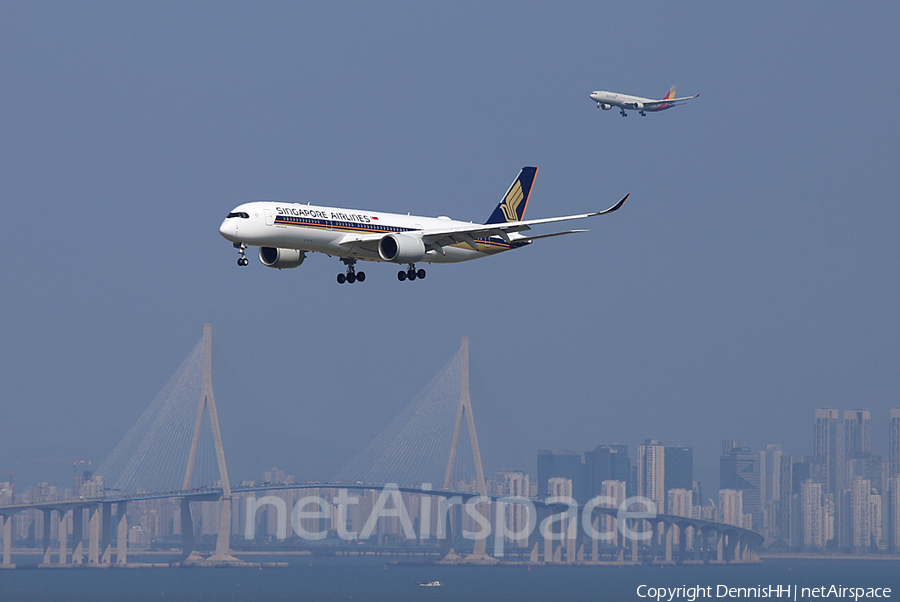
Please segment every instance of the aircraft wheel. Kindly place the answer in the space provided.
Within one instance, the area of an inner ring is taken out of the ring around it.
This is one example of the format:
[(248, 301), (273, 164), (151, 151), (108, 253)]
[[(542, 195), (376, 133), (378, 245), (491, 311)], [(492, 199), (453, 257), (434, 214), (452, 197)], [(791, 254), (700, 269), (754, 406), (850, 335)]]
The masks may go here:
[(337, 276), (337, 281), (339, 284), (343, 284), (346, 280), (346, 276), (342, 273), (339, 273)]
[(366, 277), (365, 272), (360, 272), (356, 273), (356, 278), (358, 282), (364, 282)]
[(406, 272), (402, 271), (399, 271), (397, 275), (399, 281), (401, 281), (401, 282), (406, 280), (407, 276)]
[(426, 273), (424, 269), (418, 269), (418, 272), (417, 270), (416, 274), (419, 279), (423, 279), (426, 277)]
[(407, 271), (406, 276), (408, 280), (413, 281), (415, 280), (417, 275), (415, 270), (411, 269)]
[(346, 279), (347, 283), (352, 284), (357, 280), (357, 276), (353, 273), (350, 273), (346, 275)]

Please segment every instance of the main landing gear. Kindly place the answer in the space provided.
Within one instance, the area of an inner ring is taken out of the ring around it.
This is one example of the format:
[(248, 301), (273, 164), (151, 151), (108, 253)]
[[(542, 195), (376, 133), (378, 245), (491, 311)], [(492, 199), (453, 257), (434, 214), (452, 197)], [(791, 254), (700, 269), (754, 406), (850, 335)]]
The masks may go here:
[(403, 281), (408, 280), (413, 281), (417, 279), (423, 279), (426, 277), (426, 273), (424, 269), (420, 269), (416, 270), (415, 265), (416, 264), (410, 263), (406, 271), (400, 270), (397, 275), (399, 281)]
[(245, 243), (233, 243), (233, 247), (238, 250), (240, 256), (237, 261), (237, 265), (243, 267), (248, 265), (249, 261), (245, 255), (245, 251), (248, 247)]
[(639, 113), (642, 117), (646, 117), (646, 114), (644, 110), (640, 110)]
[(626, 113), (624, 108), (620, 108), (620, 113), (622, 117), (627, 117), (627, 113)]
[(342, 259), (341, 261), (347, 265), (347, 270), (346, 274), (337, 274), (337, 282), (340, 284), (347, 283), (352, 284), (358, 281), (360, 282), (364, 282), (366, 277), (365, 272), (361, 271), (357, 273), (355, 270), (356, 259)]

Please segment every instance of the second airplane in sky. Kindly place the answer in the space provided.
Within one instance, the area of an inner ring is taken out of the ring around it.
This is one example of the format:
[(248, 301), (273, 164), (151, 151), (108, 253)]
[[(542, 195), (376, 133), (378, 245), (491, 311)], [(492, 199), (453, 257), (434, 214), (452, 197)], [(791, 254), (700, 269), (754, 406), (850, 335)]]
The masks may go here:
[(603, 91), (595, 91), (590, 94), (590, 98), (596, 102), (598, 107), (604, 110), (609, 110), (614, 107), (618, 107), (622, 116), (627, 117), (626, 110), (638, 110), (641, 116), (646, 116), (646, 112), (655, 112), (662, 111), (699, 96), (700, 94), (688, 97), (675, 98), (676, 88), (674, 84), (663, 99), (657, 100), (611, 92)]

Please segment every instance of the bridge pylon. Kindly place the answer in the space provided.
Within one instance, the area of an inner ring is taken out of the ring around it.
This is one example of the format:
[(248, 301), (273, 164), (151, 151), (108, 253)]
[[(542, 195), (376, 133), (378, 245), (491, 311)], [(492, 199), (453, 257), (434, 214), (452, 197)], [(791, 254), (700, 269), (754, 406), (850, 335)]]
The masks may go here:
[(194, 539), (193, 524), (188, 497), (181, 500), (181, 518), (183, 545), (182, 563), (193, 564), (198, 562), (219, 564), (238, 563), (242, 562), (230, 554), (231, 516), (231, 507), (232, 497), (214, 396), (212, 387), (211, 368), (211, 323), (205, 323), (203, 338), (203, 363), (202, 386), (198, 401), (196, 416), (191, 444), (183, 482), (182, 490), (186, 491), (190, 489), (196, 463), (197, 453), (204, 416), (208, 409), (222, 490), (220, 514), (215, 553), (205, 560), (194, 549)]
[[(476, 491), (482, 496), (488, 495), (475, 427), (469, 388), (469, 344), (468, 337), (464, 336), (461, 341), (460, 362), (460, 395), (443, 486), (446, 491), (450, 489), (458, 447), (463, 417), (465, 416), (467, 429), (476, 473)], [(486, 553), (487, 540), (483, 538), (475, 539), (473, 553), (463, 560), (468, 561), (487, 562), (495, 560)], [(451, 546), (444, 560), (460, 560)]]

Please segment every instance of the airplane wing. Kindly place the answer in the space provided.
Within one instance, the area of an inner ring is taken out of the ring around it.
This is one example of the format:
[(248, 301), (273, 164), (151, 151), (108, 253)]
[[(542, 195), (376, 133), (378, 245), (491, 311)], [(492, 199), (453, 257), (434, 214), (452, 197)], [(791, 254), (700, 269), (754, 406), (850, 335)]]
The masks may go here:
[[(586, 218), (610, 213), (619, 209), (629, 197), (629, 193), (613, 206), (605, 210), (596, 212), (565, 216), (488, 224), (470, 224), (438, 229), (426, 229), (421, 231), (421, 235), (426, 247), (441, 252), (441, 247), (457, 244), (465, 244), (477, 251), (476, 239), (498, 236), (508, 242), (512, 242), (507, 234), (529, 230), (535, 225)], [(355, 245), (372, 250), (376, 249), (378, 242), (386, 235), (382, 234), (367, 234), (365, 235), (349, 235), (341, 242), (341, 246), (351, 246)], [(529, 240), (551, 236), (571, 233), (579, 231), (572, 231), (546, 235), (530, 237)]]
[(644, 106), (648, 108), (658, 106), (664, 104), (673, 104), (693, 99), (699, 96), (700, 94), (693, 95), (695, 96), (670, 99), (666, 100), (667, 99), (653, 101), (649, 102), (643, 102)]

